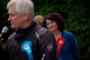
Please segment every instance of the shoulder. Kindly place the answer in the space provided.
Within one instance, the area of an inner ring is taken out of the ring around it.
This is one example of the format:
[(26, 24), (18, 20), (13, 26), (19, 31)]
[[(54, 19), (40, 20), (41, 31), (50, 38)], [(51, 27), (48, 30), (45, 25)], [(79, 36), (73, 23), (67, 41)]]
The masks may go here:
[(75, 37), (73, 33), (67, 31), (63, 31), (65, 32), (62, 32), (62, 36), (65, 38), (70, 39), (75, 39)]
[(37, 25), (35, 29), (35, 32), (39, 34), (39, 35), (46, 34), (47, 34), (47, 31), (49, 33), (48, 29), (41, 26)]
[(62, 34), (62, 35), (69, 36), (73, 36), (75, 35), (71, 32), (67, 31), (63, 31)]
[(36, 30), (35, 33), (37, 33), (39, 37), (47, 39), (50, 38), (54, 38), (54, 34), (46, 28), (41, 26), (37, 26), (35, 30)]

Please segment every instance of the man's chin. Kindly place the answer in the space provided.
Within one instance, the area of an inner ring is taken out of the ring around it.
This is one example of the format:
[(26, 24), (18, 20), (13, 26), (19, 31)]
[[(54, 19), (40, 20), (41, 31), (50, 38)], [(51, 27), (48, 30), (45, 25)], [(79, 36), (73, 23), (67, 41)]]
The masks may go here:
[(15, 29), (17, 27), (12, 25), (10, 25), (12, 26), (10, 27)]
[(55, 30), (50, 29), (50, 31), (54, 32), (53, 31)]

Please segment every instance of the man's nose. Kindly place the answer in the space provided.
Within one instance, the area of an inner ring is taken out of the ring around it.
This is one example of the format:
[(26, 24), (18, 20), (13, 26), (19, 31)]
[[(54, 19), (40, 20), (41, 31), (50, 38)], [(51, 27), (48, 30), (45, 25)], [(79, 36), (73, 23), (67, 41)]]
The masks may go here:
[(8, 21), (12, 20), (11, 19), (10, 15), (8, 18)]

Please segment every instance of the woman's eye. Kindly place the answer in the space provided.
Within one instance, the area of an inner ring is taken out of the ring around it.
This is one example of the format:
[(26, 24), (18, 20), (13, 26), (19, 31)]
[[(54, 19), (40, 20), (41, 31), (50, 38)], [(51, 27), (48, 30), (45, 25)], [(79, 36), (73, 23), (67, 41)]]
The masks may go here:
[(54, 21), (51, 21), (51, 23), (54, 23)]
[(46, 25), (49, 25), (49, 23), (46, 23)]

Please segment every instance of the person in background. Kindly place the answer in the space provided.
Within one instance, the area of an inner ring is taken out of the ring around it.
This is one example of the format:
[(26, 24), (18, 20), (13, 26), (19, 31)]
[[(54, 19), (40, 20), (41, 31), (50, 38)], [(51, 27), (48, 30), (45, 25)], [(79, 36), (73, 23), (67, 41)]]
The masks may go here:
[(35, 22), (39, 25), (44, 27), (45, 25), (45, 21), (43, 16), (41, 15), (36, 15), (34, 19), (34, 23)]
[(79, 55), (78, 47), (76, 38), (75, 37), (72, 33), (64, 30), (64, 26), (65, 22), (64, 24), (64, 19), (61, 15), (61, 14), (54, 12), (49, 14), (48, 14), (45, 19), (46, 21), (46, 25), (49, 30), (53, 32), (57, 43), (57, 52), (58, 60), (77, 60)]
[(7, 5), (8, 15), (9, 13), (8, 21), (10, 22), (12, 30), (13, 29), (15, 29), (15, 32), (11, 33), (6, 42), (7, 43), (2, 44), (2, 43), (1, 39), (0, 42), (2, 50), (6, 52), (8, 56), (8, 59), (5, 57), (3, 57), (7, 59), (6, 60), (57, 60), (56, 53), (56, 46), (57, 48), (55, 38), (52, 32), (51, 32), (47, 29), (38, 25), (37, 24), (33, 22), (34, 16), (34, 5), (32, 1), (30, 0), (10, 0)]

